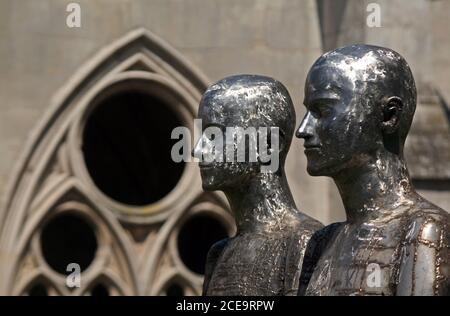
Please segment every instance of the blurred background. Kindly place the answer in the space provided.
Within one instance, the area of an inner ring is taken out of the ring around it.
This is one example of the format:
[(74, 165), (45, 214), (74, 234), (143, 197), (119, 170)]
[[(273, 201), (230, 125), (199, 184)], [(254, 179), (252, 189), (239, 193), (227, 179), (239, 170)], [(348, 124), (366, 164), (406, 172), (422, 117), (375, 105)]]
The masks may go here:
[[(323, 52), (352, 43), (365, 43), (389, 47), (403, 55), (410, 64), (418, 86), (418, 107), (407, 144), (406, 155), (412, 179), (420, 193), (439, 206), (450, 211), (450, 1), (446, 0), (174, 0), (0, 0), (0, 295), (200, 295), (206, 254), (212, 243), (235, 233), (234, 223), (223, 195), (215, 192), (203, 193), (196, 163), (173, 163), (170, 154), (172, 146), (171, 131), (176, 125), (192, 128), (200, 97), (208, 85), (228, 75), (243, 73), (263, 74), (276, 78), (287, 86), (295, 103), (298, 125), (303, 115), (303, 85), (309, 67)], [(294, 139), (287, 161), (288, 179), (299, 209), (327, 224), (345, 219), (341, 200), (331, 179), (307, 176), (301, 140)]]

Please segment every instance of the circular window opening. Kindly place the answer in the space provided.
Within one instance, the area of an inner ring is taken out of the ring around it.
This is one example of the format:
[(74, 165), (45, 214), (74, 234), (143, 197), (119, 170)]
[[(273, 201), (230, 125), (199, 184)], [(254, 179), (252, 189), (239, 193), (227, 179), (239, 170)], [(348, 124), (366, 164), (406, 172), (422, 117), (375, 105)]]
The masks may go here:
[(51, 219), (44, 227), (41, 234), (41, 247), (44, 258), (51, 268), (62, 274), (67, 274), (74, 271), (67, 271), (67, 266), (71, 263), (77, 263), (80, 267), (83, 272), (91, 263), (94, 259), (97, 248), (97, 241), (95, 233), (92, 228), (85, 220), (78, 216), (70, 214), (63, 214)]
[(224, 224), (214, 217), (203, 214), (195, 216), (187, 220), (180, 230), (177, 241), (178, 245), (178, 250), (181, 258), (185, 265), (192, 271), (199, 274), (204, 274), (207, 254), (213, 244), (220, 240), (228, 237), (228, 234)]
[(179, 140), (171, 140), (172, 129), (182, 125), (176, 114), (162, 101), (148, 94), (137, 91), (130, 91), (113, 95), (102, 102), (95, 108), (88, 118), (84, 129), (82, 149), (87, 168), (96, 186), (105, 194), (111, 198), (122, 203), (137, 206), (147, 205), (159, 200), (168, 194), (175, 186), (179, 180), (184, 169), (184, 163), (175, 163), (171, 157), (171, 147)]

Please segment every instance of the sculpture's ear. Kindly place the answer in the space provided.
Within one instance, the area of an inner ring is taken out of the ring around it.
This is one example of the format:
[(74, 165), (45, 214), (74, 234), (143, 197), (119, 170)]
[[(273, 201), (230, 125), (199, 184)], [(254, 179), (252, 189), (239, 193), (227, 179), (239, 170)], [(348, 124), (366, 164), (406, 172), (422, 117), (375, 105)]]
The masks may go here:
[(403, 102), (401, 98), (396, 96), (394, 96), (383, 99), (382, 103), (383, 115), (382, 129), (385, 134), (394, 134), (397, 130), (399, 125), (403, 107)]

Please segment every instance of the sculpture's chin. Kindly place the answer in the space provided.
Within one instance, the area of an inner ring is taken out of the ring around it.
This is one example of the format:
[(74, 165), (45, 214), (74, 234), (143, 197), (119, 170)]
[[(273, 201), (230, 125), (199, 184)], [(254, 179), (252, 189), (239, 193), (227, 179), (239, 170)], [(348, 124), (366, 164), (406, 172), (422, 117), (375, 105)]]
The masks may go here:
[(346, 163), (340, 163), (316, 164), (308, 163), (307, 167), (307, 171), (309, 175), (314, 176), (321, 176), (334, 177), (335, 175), (340, 173), (345, 167)]
[(314, 176), (319, 176), (334, 177), (338, 172), (336, 168), (335, 168), (329, 167), (331, 168), (307, 168), (307, 171), (309, 175)]
[(308, 174), (311, 176), (325, 176), (325, 175), (317, 171), (312, 171), (308, 170)]
[(316, 168), (318, 167), (308, 165), (307, 167), (307, 171), (309, 175), (314, 176), (325, 176), (324, 171), (323, 172), (322, 168)]

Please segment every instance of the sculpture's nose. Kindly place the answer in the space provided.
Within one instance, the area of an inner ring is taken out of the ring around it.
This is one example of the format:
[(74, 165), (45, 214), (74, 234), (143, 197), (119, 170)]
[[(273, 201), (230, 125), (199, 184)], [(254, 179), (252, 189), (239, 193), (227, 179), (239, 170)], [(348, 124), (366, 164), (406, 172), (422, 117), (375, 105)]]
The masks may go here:
[(304, 138), (304, 139), (308, 138), (312, 136), (311, 125), (310, 123), (311, 119), (311, 115), (309, 111), (308, 111), (305, 116), (295, 134), (296, 137), (299, 138)]

